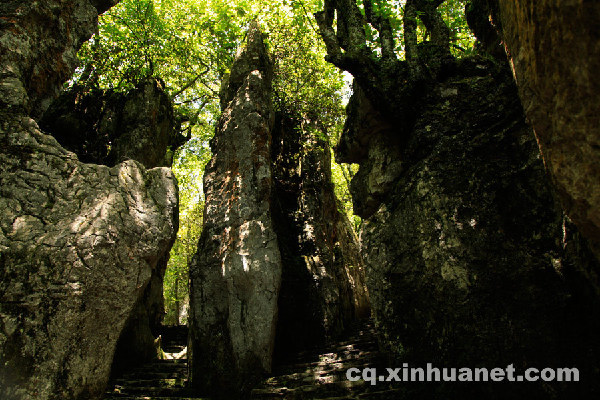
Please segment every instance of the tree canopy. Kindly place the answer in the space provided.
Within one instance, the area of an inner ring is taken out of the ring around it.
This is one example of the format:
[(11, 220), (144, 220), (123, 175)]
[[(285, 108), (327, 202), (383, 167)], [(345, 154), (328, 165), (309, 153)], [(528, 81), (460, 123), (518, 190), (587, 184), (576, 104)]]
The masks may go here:
[[(349, 77), (340, 70), (346, 70), (360, 80), (362, 69), (389, 63), (382, 71), (387, 74), (396, 62), (415, 60), (414, 49), (424, 43), (435, 43), (453, 55), (470, 54), (474, 41), (467, 28), (464, 13), (465, 0), (440, 1), (426, 0), (387, 1), (379, 0), (236, 0), (124, 0), (101, 16), (98, 31), (79, 53), (80, 67), (70, 83), (85, 87), (127, 91), (146, 78), (153, 76), (163, 80), (183, 127), (192, 133), (192, 139), (176, 153), (173, 169), (180, 185), (180, 229), (177, 242), (173, 248), (165, 283), (169, 322), (183, 322), (173, 315), (187, 295), (187, 266), (200, 233), (203, 203), (202, 178), (204, 167), (210, 158), (209, 142), (220, 111), (218, 94), (221, 82), (228, 72), (250, 22), (257, 19), (266, 34), (275, 65), (274, 100), (275, 107), (310, 125), (333, 147), (337, 143), (345, 117), (344, 108), (349, 96)], [(332, 163), (332, 174), (342, 209), (359, 225), (360, 220), (352, 215), (352, 206), (348, 186), (356, 167)]]

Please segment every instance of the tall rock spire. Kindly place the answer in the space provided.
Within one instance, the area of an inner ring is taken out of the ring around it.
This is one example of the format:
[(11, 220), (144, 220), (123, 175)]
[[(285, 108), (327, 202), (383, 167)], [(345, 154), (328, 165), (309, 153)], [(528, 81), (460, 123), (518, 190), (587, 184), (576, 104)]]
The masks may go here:
[(282, 271), (281, 260), (270, 210), (272, 176), (270, 159), (273, 118), (271, 99), (272, 66), (258, 24), (253, 22), (249, 30), (246, 46), (238, 53), (229, 78), (221, 90), (221, 103), (223, 110), (211, 146), (214, 155), (206, 169), (204, 184), (206, 199), (204, 226), (197, 254), (190, 265), (191, 285), (191, 327), (190, 340), (192, 384), (197, 390), (225, 396), (248, 389), (254, 377), (270, 370), (274, 343), (277, 314), (277, 303)]

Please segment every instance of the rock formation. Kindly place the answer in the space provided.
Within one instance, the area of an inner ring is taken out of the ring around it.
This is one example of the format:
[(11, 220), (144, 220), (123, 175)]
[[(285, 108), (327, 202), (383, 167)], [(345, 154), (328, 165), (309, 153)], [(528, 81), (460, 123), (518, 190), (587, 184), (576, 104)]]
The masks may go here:
[(120, 0), (73, 0), (66, 4), (60, 1), (42, 1), (26, 2), (10, 0), (0, 3), (0, 14), (2, 18), (0, 28), (1, 41), (0, 46), (0, 105), (13, 111), (21, 110), (35, 118), (39, 118), (60, 91), (64, 82), (72, 76), (76, 65), (76, 54), (81, 45), (90, 38), (96, 27), (98, 14), (104, 12)]
[[(575, 262), (564, 248), (569, 239), (564, 234), (562, 213), (547, 179), (534, 137), (526, 122), (508, 69), (493, 62), (475, 58), (461, 61), (445, 79), (430, 83), (410, 137), (402, 140), (384, 115), (378, 114), (359, 87), (349, 105), (349, 116), (338, 153), (343, 162), (359, 162), (361, 166), (351, 185), (357, 213), (367, 218), (362, 236), (368, 286), (376, 324), (384, 347), (399, 362), (424, 365), (429, 361), (441, 365), (504, 366), (512, 363), (518, 369), (533, 365), (578, 365), (586, 379), (593, 379), (595, 358), (599, 352), (589, 328), (596, 326), (597, 309), (583, 301), (572, 281)], [(505, 388), (451, 385), (424, 386), (420, 394), (438, 391), (451, 399), (469, 395), (503, 399)], [(549, 395), (544, 391), (587, 390), (577, 386), (544, 388), (531, 385), (509, 388), (520, 395), (535, 398)]]
[(275, 345), (281, 358), (291, 351), (320, 343), (341, 333), (355, 318), (370, 313), (358, 243), (347, 217), (339, 211), (331, 180), (330, 150), (324, 142), (301, 130), (298, 121), (283, 112), (274, 113), (271, 103), (271, 63), (258, 27), (254, 25), (248, 33), (248, 43), (238, 56), (221, 92), (222, 114), (211, 146), (214, 155), (206, 170), (204, 183), (206, 202), (203, 230), (197, 253), (190, 267), (191, 282), (190, 303), (190, 349), (192, 385), (199, 391), (228, 398), (246, 394), (261, 374), (271, 370)]
[[(360, 168), (350, 185), (356, 212), (366, 219), (362, 235), (367, 285), (382, 346), (400, 362), (481, 366), (513, 364), (517, 368), (534, 365), (578, 365), (587, 382), (598, 382), (597, 360), (599, 347), (592, 333), (598, 331), (599, 299), (595, 286), (585, 275), (599, 268), (586, 244), (563, 213), (545, 174), (544, 166), (532, 132), (528, 126), (506, 60), (500, 57), (498, 37), (488, 17), (498, 11), (493, 0), (473, 1), (467, 9), (467, 20), (484, 43), (478, 47), (494, 57), (455, 59), (450, 55), (449, 31), (438, 8), (442, 1), (407, 0), (402, 18), (404, 59), (396, 54), (395, 31), (389, 18), (375, 12), (371, 2), (364, 2), (362, 9), (352, 0), (333, 0), (323, 3), (323, 11), (314, 14), (327, 50), (327, 60), (353, 75), (357, 86), (348, 108), (348, 119), (337, 154), (340, 161), (360, 163)], [(585, 397), (598, 388), (591, 385), (468, 386), (431, 384), (407, 389), (407, 398), (506, 398), (509, 390), (515, 398)], [(533, 21), (551, 10), (550, 2), (512, 2), (500, 0), (500, 6), (531, 9), (521, 15), (532, 33), (541, 31)], [(417, 32), (418, 20), (426, 26), (428, 34), (422, 40)], [(376, 30), (377, 39), (374, 43), (365, 32)], [(595, 32), (597, 23), (578, 28)], [(571, 32), (556, 28), (555, 33), (570, 36)], [(539, 63), (530, 69), (540, 72), (545, 70)], [(585, 40), (590, 49), (598, 44), (594, 40)], [(563, 62), (546, 68), (567, 68)], [(596, 183), (581, 190), (596, 190)]]
[[(174, 151), (189, 139), (181, 135), (175, 116), (172, 103), (160, 80), (150, 78), (125, 94), (111, 90), (87, 89), (77, 86), (62, 94), (52, 103), (39, 122), (41, 128), (46, 132), (53, 135), (65, 149), (75, 152), (82, 162), (113, 166), (128, 159), (136, 160), (148, 168), (172, 165)], [(131, 315), (119, 341), (112, 369), (112, 374), (117, 374), (130, 367), (157, 357), (155, 341), (164, 314), (163, 281), (168, 259), (165, 255), (153, 271), (151, 280)]]
[(53, 138), (40, 132), (31, 118), (2, 113), (0, 167), (2, 218), (0, 224), (0, 314), (2, 322), (0, 333), (0, 392), (3, 398), (12, 399), (92, 398), (103, 391), (107, 382), (117, 340), (134, 306), (139, 300), (159, 260), (167, 253), (174, 239), (177, 204), (175, 180), (169, 169), (145, 170), (132, 160), (112, 168), (80, 163), (73, 154), (63, 150)]
[(152, 78), (141, 83), (135, 88), (127, 93), (120, 93), (113, 90), (89, 90), (76, 86), (59, 96), (44, 114), (40, 121), (40, 127), (55, 137), (63, 147), (76, 153), (81, 161), (112, 166), (131, 158), (141, 163), (147, 168), (172, 165), (174, 151), (189, 139), (180, 134), (175, 118), (172, 103), (164, 89), (164, 85), (160, 80)]
[(0, 83), (0, 207), (3, 211), (0, 222), (0, 397), (7, 399), (96, 399), (105, 389), (117, 340), (134, 307), (140, 300), (157, 265), (168, 253), (177, 229), (177, 191), (174, 177), (168, 169), (146, 170), (136, 161), (127, 161), (113, 167), (81, 163), (74, 154), (63, 149), (53, 137), (43, 133), (29, 115), (39, 117), (58, 92), (62, 84), (74, 71), (77, 48), (94, 32), (98, 11), (104, 11), (117, 1), (57, 1), (48, 0), (27, 3), (11, 1), (1, 4), (0, 46), (2, 77)]
[(339, 203), (335, 196), (331, 175), (331, 158), (329, 146), (309, 129), (303, 129), (298, 120), (277, 112), (273, 135), (272, 156), (274, 184), (272, 209), (282, 262), (282, 284), (280, 293), (276, 345), (276, 356), (283, 358), (291, 352), (314, 347), (343, 333), (356, 318), (368, 316), (370, 312), (364, 277), (363, 262), (359, 253), (360, 245), (345, 213), (339, 211)]
[[(550, 173), (564, 209), (590, 243), (596, 254), (600, 258), (600, 147), (600, 118), (597, 113), (600, 108), (600, 84), (596, 76), (600, 66), (600, 59), (597, 55), (600, 51), (600, 3), (592, 1), (529, 0), (518, 2), (507, 0), (479, 1), (474, 2), (485, 13), (480, 20), (493, 22), (501, 37), (492, 40), (498, 41), (502, 40), (506, 48), (525, 113), (533, 128), (547, 169)], [(594, 283), (596, 290), (600, 296), (600, 270), (589, 271), (588, 279)]]
[(263, 372), (270, 371), (277, 317), (277, 302), (281, 280), (281, 260), (270, 209), (271, 194), (273, 182), (270, 162), (271, 132), (273, 121), (273, 111), (271, 105), (271, 88), (272, 66), (258, 27), (254, 25), (249, 29), (247, 45), (239, 54), (232, 68), (229, 80), (222, 91), (223, 112), (211, 145), (214, 155), (205, 170), (204, 189), (206, 197), (204, 223), (197, 253), (190, 266), (190, 349), (192, 385), (200, 391), (208, 391), (225, 397), (229, 394), (250, 389), (245, 385)]

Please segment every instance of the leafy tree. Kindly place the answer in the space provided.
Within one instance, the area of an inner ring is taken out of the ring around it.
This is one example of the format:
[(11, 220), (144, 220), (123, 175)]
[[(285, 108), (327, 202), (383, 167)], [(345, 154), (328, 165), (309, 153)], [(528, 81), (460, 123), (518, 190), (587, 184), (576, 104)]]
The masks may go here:
[[(346, 86), (341, 72), (323, 59), (326, 52), (311, 14), (321, 6), (317, 0), (292, 1), (286, 0), (263, 2), (256, 0), (239, 0), (235, 2), (220, 0), (124, 0), (101, 17), (98, 31), (79, 53), (81, 65), (71, 83), (84, 87), (127, 91), (149, 76), (160, 77), (173, 100), (184, 127), (192, 131), (192, 139), (176, 153), (173, 169), (178, 179), (180, 190), (180, 228), (165, 277), (165, 293), (168, 323), (181, 323), (179, 316), (187, 295), (187, 265), (195, 250), (202, 223), (203, 204), (202, 179), (204, 168), (211, 156), (208, 142), (214, 133), (214, 126), (220, 112), (218, 96), (221, 81), (228, 72), (250, 22), (257, 18), (266, 34), (275, 63), (274, 102), (277, 108), (293, 114), (305, 123), (304, 130), (318, 122), (319, 132), (334, 146), (344, 119), (343, 97)], [(351, 210), (350, 198), (342, 168), (338, 166), (333, 176), (340, 196), (346, 200), (344, 209)]]
[[(187, 265), (195, 249), (201, 226), (203, 207), (202, 178), (205, 165), (210, 158), (209, 144), (220, 109), (218, 95), (220, 84), (233, 62), (236, 50), (243, 41), (247, 27), (252, 20), (258, 20), (266, 34), (275, 63), (274, 106), (301, 121), (301, 129), (309, 129), (332, 146), (336, 146), (345, 117), (344, 107), (349, 85), (339, 69), (349, 71), (383, 107), (393, 101), (393, 91), (399, 89), (388, 84), (408, 70), (416, 78), (435, 73), (435, 66), (417, 50), (430, 43), (448, 57), (470, 53), (474, 41), (466, 28), (463, 9), (465, 1), (415, 0), (396, 1), (374, 0), (278, 0), (267, 1), (249, 0), (124, 0), (101, 17), (98, 31), (79, 53), (81, 65), (71, 83), (84, 87), (127, 91), (149, 76), (161, 77), (176, 107), (176, 111), (185, 128), (191, 131), (192, 139), (176, 153), (173, 169), (180, 185), (180, 229), (165, 278), (165, 296), (169, 311), (167, 320), (177, 324), (180, 308), (187, 294)], [(354, 216), (348, 186), (357, 166), (332, 164), (332, 178), (343, 209), (357, 227), (361, 220)], [(335, 19), (338, 29), (332, 28)]]

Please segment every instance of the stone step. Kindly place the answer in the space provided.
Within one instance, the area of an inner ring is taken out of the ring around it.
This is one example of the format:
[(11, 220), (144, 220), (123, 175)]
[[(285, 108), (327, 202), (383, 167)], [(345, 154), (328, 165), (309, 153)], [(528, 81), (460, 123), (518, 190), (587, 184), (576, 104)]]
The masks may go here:
[(365, 351), (378, 352), (379, 349), (375, 339), (358, 342), (346, 342), (337, 344), (333, 346), (325, 347), (304, 351), (292, 356), (288, 356), (283, 358), (282, 362), (288, 364), (300, 362), (305, 362), (316, 356), (329, 352), (337, 353), (344, 352), (352, 353), (359, 351)]
[(379, 358), (375, 353), (370, 355), (365, 355), (360, 358), (334, 359), (327, 360), (327, 359), (306, 363), (288, 365), (276, 367), (273, 372), (278, 375), (287, 375), (299, 372), (327, 371), (334, 372), (332, 371), (346, 370), (350, 368), (363, 368), (376, 366), (378, 364)]
[(402, 398), (401, 395), (405, 394), (405, 390), (399, 389), (387, 389), (389, 390), (369, 391), (359, 394), (356, 398), (356, 400), (397, 400), (398, 398)]
[(163, 343), (162, 348), (164, 352), (172, 353), (176, 353), (180, 352), (187, 347), (183, 345), (169, 345), (165, 346)]
[(185, 377), (188, 375), (180, 371), (169, 371), (165, 372), (159, 371), (148, 371), (141, 375), (138, 373), (127, 373), (122, 376), (122, 379), (131, 380), (136, 380), (143, 377), (143, 379), (152, 380), (177, 379), (180, 379), (182, 376)]
[(165, 397), (184, 397), (189, 394), (188, 388), (184, 387), (147, 387), (125, 386), (116, 385), (112, 391), (107, 392), (106, 394), (114, 397), (135, 396)]
[(138, 396), (114, 396), (110, 395), (104, 398), (106, 400), (118, 399), (119, 400), (162, 400), (166, 399), (175, 400), (210, 400), (206, 398), (196, 397), (176, 397), (168, 396), (170, 397), (144, 396), (146, 395)]
[[(187, 360), (183, 359), (170, 359), (168, 360), (161, 360), (162, 362), (157, 361), (143, 365), (144, 366), (137, 367), (130, 372), (137, 372), (142, 373), (148, 371), (165, 371), (163, 372), (187, 370)], [(175, 361), (183, 361), (185, 362), (178, 363), (174, 362)], [(171, 364), (167, 361), (173, 361)]]
[(347, 381), (346, 372), (349, 368), (357, 368), (380, 367), (384, 365), (385, 357), (378, 351), (377, 338), (372, 324), (368, 323), (357, 327), (347, 339), (319, 348), (306, 350), (291, 357), (287, 357), (287, 361), (275, 367), (272, 377), (264, 380), (260, 386), (251, 391), (252, 400), (280, 399), (294, 400), (396, 400), (401, 392), (388, 386), (372, 385), (361, 380), (355, 382)]
[(187, 365), (147, 365), (136, 368), (129, 373), (137, 373), (142, 374), (146, 372), (172, 372), (187, 371)]
[[(297, 372), (286, 375), (280, 375), (269, 378), (263, 382), (263, 387), (292, 386), (301, 385), (311, 383), (319, 384), (339, 382), (347, 380), (346, 376), (346, 372), (348, 368), (344, 367), (337, 370), (332, 370), (330, 369), (313, 371)], [(374, 365), (367, 364), (364, 368), (370, 367)]]
[(366, 383), (361, 380), (355, 382), (345, 381), (336, 382), (321, 384), (313, 384), (294, 387), (283, 387), (255, 389), (252, 390), (252, 399), (280, 398), (293, 399), (320, 399), (330, 397), (336, 397), (347, 396), (352, 393), (358, 391), (362, 391)]
[[(106, 393), (104, 399), (111, 400), (157, 400), (161, 399), (182, 400), (201, 400), (201, 398), (192, 396), (187, 384), (187, 360), (184, 353), (180, 359), (155, 360), (126, 372), (121, 376), (112, 380)], [(161, 347), (165, 353), (180, 353), (187, 347), (188, 330), (186, 326), (165, 326), (160, 328), (159, 333), (161, 337)]]
[(185, 387), (187, 380), (188, 379), (182, 378), (154, 379), (149, 379), (145, 376), (136, 376), (135, 379), (115, 379), (113, 382), (115, 386), (146, 387), (150, 387), (154, 386), (161, 387)]

